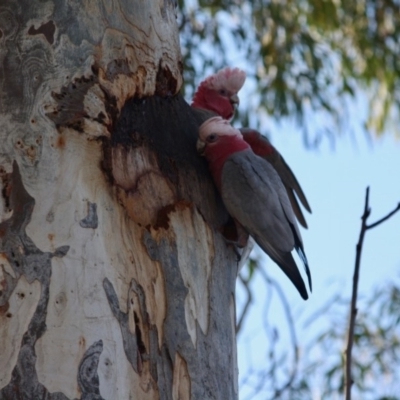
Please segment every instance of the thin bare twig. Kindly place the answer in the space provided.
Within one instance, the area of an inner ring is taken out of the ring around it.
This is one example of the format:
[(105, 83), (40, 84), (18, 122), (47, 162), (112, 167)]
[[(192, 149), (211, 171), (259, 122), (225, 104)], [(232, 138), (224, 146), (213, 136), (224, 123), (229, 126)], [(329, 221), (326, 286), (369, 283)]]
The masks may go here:
[(247, 313), (249, 307), (252, 302), (253, 298), (252, 293), (249, 286), (249, 280), (244, 278), (239, 274), (238, 277), (245, 289), (247, 296), (247, 298), (241, 314), (236, 325), (236, 334), (240, 331), (244, 318)]
[(354, 338), (355, 321), (357, 312), (357, 298), (359, 275), (363, 242), (366, 231), (375, 227), (386, 221), (398, 211), (400, 210), (400, 202), (395, 209), (379, 220), (369, 225), (367, 224), (367, 220), (371, 212), (369, 205), (369, 186), (366, 190), (364, 212), (361, 218), (362, 222), (359, 238), (356, 248), (356, 256), (353, 280), (352, 295), (349, 319), (349, 324), (347, 344), (345, 355), (346, 355), (345, 372), (345, 400), (351, 400), (351, 387), (353, 383), (351, 373), (351, 361)]
[(387, 215), (379, 220), (369, 225), (367, 225), (367, 229), (371, 229), (374, 228), (387, 220), (392, 216), (398, 211), (400, 210), (400, 203), (398, 203), (397, 207)]

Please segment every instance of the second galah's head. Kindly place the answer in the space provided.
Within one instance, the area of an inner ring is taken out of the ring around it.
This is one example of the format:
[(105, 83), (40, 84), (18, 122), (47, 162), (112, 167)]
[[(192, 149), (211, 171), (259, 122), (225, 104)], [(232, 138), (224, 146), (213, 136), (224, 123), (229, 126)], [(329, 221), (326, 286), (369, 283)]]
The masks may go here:
[(235, 151), (242, 150), (249, 147), (243, 140), (241, 132), (233, 127), (228, 121), (220, 117), (214, 117), (205, 121), (199, 128), (199, 138), (197, 142), (197, 151), (201, 154), (207, 155), (206, 152), (215, 149), (224, 152), (233, 150), (232, 145), (234, 144)]
[(210, 76), (201, 82), (193, 98), (192, 107), (205, 109), (214, 112), (223, 118), (228, 120), (232, 118), (235, 112), (235, 108), (239, 103), (239, 98), (237, 94), (244, 84), (246, 77), (246, 73), (242, 70), (238, 68), (229, 68), (227, 67)]

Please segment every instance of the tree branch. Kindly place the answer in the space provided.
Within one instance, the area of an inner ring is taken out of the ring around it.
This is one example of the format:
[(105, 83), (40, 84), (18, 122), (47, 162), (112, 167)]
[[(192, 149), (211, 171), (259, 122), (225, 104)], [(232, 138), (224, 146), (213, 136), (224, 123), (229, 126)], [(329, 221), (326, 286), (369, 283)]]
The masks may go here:
[(396, 208), (384, 217), (372, 224), (368, 225), (367, 220), (370, 214), (371, 210), (369, 207), (369, 187), (367, 187), (366, 192), (364, 210), (359, 238), (356, 248), (356, 257), (353, 278), (353, 283), (351, 305), (349, 319), (349, 324), (347, 346), (345, 353), (345, 400), (351, 400), (351, 388), (352, 384), (351, 367), (352, 350), (354, 339), (355, 320), (357, 312), (357, 307), (356, 307), (358, 287), (359, 275), (363, 242), (366, 231), (375, 227), (386, 221), (398, 211), (400, 210), (400, 204), (399, 202)]
[(392, 216), (398, 211), (400, 210), (400, 203), (398, 203), (397, 207), (392, 211), (389, 213), (384, 217), (374, 223), (367, 225), (367, 230), (370, 229), (372, 229), (389, 219)]
[(236, 333), (238, 333), (241, 329), (244, 318), (247, 313), (249, 307), (252, 302), (253, 298), (252, 293), (249, 286), (249, 280), (244, 278), (239, 274), (238, 277), (241, 282), (243, 285), (247, 295), (247, 298), (241, 314), (236, 325)]

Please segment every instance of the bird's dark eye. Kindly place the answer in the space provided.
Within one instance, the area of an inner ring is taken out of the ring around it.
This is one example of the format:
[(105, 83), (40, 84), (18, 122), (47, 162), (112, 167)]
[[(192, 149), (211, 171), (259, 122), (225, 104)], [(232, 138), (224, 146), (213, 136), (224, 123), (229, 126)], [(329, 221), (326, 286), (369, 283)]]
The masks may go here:
[(208, 143), (211, 143), (216, 141), (218, 137), (217, 134), (213, 133), (212, 133), (206, 138), (208, 139), (206, 139)]
[(227, 91), (224, 89), (220, 89), (219, 92), (219, 94), (223, 96), (227, 96)]

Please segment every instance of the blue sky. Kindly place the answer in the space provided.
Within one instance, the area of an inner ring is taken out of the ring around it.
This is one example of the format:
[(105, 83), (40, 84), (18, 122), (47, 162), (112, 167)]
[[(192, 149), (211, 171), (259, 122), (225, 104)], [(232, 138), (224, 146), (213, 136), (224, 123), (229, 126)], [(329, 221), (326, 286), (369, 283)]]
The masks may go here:
[[(280, 283), (288, 298), (294, 317), (303, 321), (325, 303), (333, 293), (340, 292), (350, 298), (355, 257), (355, 247), (358, 239), (365, 197), (365, 188), (370, 185), (370, 204), (372, 211), (369, 222), (375, 222), (394, 208), (400, 200), (400, 141), (388, 132), (382, 137), (368, 141), (362, 132), (355, 130), (355, 140), (346, 132), (336, 139), (334, 150), (328, 140), (323, 141), (317, 150), (305, 150), (301, 135), (292, 124), (268, 127), (272, 133), (272, 142), (279, 150), (294, 171), (306, 194), (313, 211), (313, 215), (307, 215), (309, 229), (301, 231), (312, 274), (313, 284), (313, 292), (308, 301), (304, 302), (293, 286), (276, 265), (266, 257), (263, 259), (269, 274)], [(362, 255), (359, 287), (360, 295), (366, 294), (375, 286), (399, 276), (400, 268), (400, 212), (383, 224), (367, 232)], [(268, 340), (263, 329), (266, 299), (265, 286), (260, 279), (255, 279), (252, 286), (256, 299), (238, 339), (240, 382), (251, 364), (259, 370), (268, 365), (266, 354), (268, 347)], [(274, 301), (269, 312), (269, 322), (279, 327), (281, 338), (280, 343), (283, 347), (290, 343), (279, 303)], [(309, 344), (315, 332), (301, 330), (299, 325), (298, 339), (301, 346)], [(246, 399), (249, 392), (242, 386), (240, 399)], [(238, 288), (239, 310), (241, 302), (240, 283)], [(251, 400), (266, 399), (262, 393)]]

